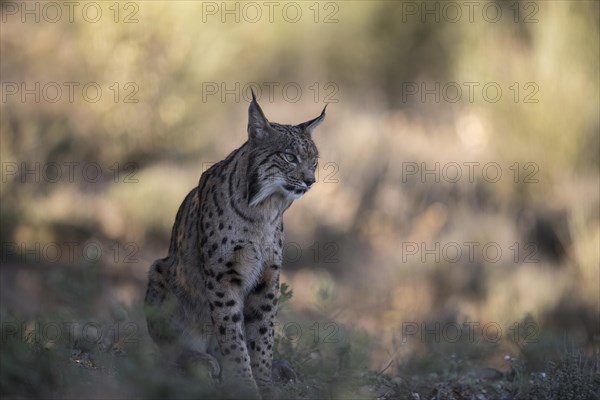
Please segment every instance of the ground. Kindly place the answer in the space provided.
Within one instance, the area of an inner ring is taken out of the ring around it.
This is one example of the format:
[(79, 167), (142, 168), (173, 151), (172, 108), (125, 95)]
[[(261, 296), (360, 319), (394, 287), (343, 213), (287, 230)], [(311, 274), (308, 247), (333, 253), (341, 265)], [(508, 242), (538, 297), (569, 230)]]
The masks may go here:
[[(29, 267), (27, 274), (42, 278), (35, 284), (46, 290), (47, 302), (40, 304), (28, 304), (28, 299), (17, 299), (15, 291), (3, 290), (3, 304), (2, 317), (1, 392), (4, 398), (212, 398), (223, 393), (201, 366), (184, 371), (163, 364), (147, 333), (140, 306), (109, 305), (101, 288), (115, 286), (120, 278), (116, 276), (109, 277), (92, 270), (82, 273), (67, 269), (60, 271)], [(296, 399), (521, 399), (598, 399), (600, 384), (600, 356), (586, 356), (577, 349), (564, 350), (559, 358), (534, 368), (522, 359), (506, 357), (503, 369), (495, 368), (464, 355), (422, 354), (402, 364), (393, 359), (379, 371), (370, 369), (366, 365), (371, 338), (365, 334), (340, 327), (338, 340), (313, 342), (312, 338), (289, 337), (293, 333), (281, 331), (278, 335), (276, 357), (278, 367), (277, 384), (281, 398)], [(21, 267), (3, 267), (3, 289), (8, 289), (23, 271)], [(290, 317), (294, 300), (290, 288), (284, 285), (282, 318)], [(55, 297), (49, 295), (52, 287), (63, 287), (62, 295)], [(85, 317), (93, 314), (97, 306), (104, 309), (93, 318)], [(72, 302), (71, 296), (78, 296), (86, 302)], [(22, 316), (16, 318), (15, 311), (20, 303)], [(22, 318), (27, 313), (34, 313), (36, 318)]]

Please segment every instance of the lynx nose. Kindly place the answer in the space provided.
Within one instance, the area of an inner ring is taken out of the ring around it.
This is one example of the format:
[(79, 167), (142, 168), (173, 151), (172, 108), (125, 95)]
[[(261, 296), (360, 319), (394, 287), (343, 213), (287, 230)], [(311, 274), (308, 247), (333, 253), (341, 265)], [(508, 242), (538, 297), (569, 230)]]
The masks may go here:
[(314, 182), (315, 184), (315, 178), (313, 176), (309, 176), (311, 177), (304, 178), (304, 182), (309, 189), (311, 187)]

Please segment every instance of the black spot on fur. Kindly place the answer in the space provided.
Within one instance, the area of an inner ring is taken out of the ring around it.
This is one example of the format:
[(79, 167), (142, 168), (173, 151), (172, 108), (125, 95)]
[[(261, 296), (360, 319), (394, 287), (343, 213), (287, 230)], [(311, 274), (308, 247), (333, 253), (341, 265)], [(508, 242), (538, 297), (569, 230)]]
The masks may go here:
[(263, 305), (259, 308), (262, 308), (260, 309), (266, 312), (270, 312), (272, 310), (272, 306), (270, 305)]
[(263, 328), (262, 326), (259, 330), (259, 333), (264, 335), (265, 334), (266, 334), (268, 330), (267, 328), (263, 326)]
[(232, 299), (232, 300), (227, 301), (225, 304), (226, 306), (231, 307), (235, 305), (236, 303), (236, 301)]
[(255, 309), (251, 309), (244, 313), (244, 317), (245, 323), (250, 323), (261, 319), (263, 314), (259, 311)]
[(230, 282), (232, 282), (230, 283), (238, 286), (241, 286), (242, 282), (242, 280), (238, 278), (232, 278)]
[(253, 291), (253, 293), (258, 294), (263, 290), (264, 290), (266, 286), (266, 282), (263, 281), (256, 285)]
[(221, 335), (224, 335), (226, 332), (226, 330), (224, 326), (219, 326), (219, 331)]
[(217, 292), (215, 293), (217, 297), (222, 298), (223, 298), (225, 294), (222, 292)]
[(240, 313), (235, 313), (232, 317), (232, 322), (237, 322), (241, 320), (241, 316)]

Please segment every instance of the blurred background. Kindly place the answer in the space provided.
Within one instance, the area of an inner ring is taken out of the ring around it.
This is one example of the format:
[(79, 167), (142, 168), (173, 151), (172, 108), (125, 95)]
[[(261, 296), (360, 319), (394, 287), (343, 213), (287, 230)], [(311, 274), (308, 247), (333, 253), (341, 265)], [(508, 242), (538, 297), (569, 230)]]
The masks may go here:
[[(2, 393), (59, 396), (81, 394), (79, 386), (101, 381), (106, 393), (140, 393), (132, 371), (148, 364), (145, 355), (153, 353), (141, 311), (147, 271), (154, 258), (165, 257), (177, 208), (203, 171), (246, 141), (247, 108), (252, 86), (269, 120), (293, 124), (314, 118), (328, 102), (327, 119), (313, 135), (321, 153), (317, 185), (286, 212), (286, 255), (282, 279), (293, 293), (280, 312), (279, 353), (299, 371), (308, 366), (335, 380), (346, 371), (377, 371), (369, 385), (356, 388), (360, 396), (380, 395), (376, 379), (393, 378), (396, 392), (420, 380), (458, 379), (484, 367), (505, 378), (546, 368), (544, 363), (575, 352), (584, 358), (598, 352), (600, 334), (599, 209), (599, 2), (590, 1), (369, 2), (154, 2), (2, 2), (1, 12), (1, 241)], [(56, 365), (76, 365), (82, 384), (55, 370)], [(128, 361), (122, 373), (112, 374), (115, 354)], [(32, 342), (46, 349), (41, 354), (32, 350)]]

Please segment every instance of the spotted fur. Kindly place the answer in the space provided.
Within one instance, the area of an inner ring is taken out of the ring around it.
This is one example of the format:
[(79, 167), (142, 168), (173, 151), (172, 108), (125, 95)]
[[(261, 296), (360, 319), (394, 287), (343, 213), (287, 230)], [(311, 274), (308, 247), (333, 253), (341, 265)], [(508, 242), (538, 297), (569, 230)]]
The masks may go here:
[(317, 118), (298, 125), (285, 125), (267, 121), (254, 95), (249, 108), (248, 141), (202, 174), (198, 186), (187, 195), (178, 211), (172, 232), (168, 257), (154, 261), (150, 269), (146, 300), (148, 332), (163, 351), (178, 360), (181, 353), (197, 352), (221, 360), (225, 381), (243, 388), (244, 394), (259, 397), (259, 391), (267, 396), (272, 385), (271, 375), (275, 320), (279, 291), (279, 276), (282, 263), (283, 227), (282, 215), (292, 202), (306, 193), (314, 182), (318, 153), (311, 136), (312, 132), (325, 118), (325, 109)]

